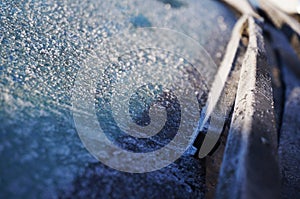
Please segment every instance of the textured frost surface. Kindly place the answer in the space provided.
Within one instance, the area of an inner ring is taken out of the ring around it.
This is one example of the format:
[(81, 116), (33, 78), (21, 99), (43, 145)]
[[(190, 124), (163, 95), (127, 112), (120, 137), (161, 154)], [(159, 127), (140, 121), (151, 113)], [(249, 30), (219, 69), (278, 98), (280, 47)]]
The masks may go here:
[[(78, 70), (84, 63), (87, 57), (95, 49), (101, 48), (102, 42), (107, 38), (113, 36), (127, 28), (144, 27), (152, 26), (169, 28), (187, 34), (200, 42), (218, 64), (228, 38), (235, 18), (219, 3), (212, 1), (145, 1), (100, 1), (96, 0), (84, 1), (15, 1), (5, 0), (0, 2), (0, 122), (0, 198), (8, 198), (25, 196), (29, 198), (54, 198), (74, 195), (78, 197), (108, 196), (115, 197), (125, 196), (150, 197), (181, 197), (186, 196), (203, 197), (204, 185), (204, 170), (202, 162), (191, 157), (184, 157), (168, 167), (156, 172), (137, 175), (121, 173), (104, 166), (91, 156), (83, 146), (76, 132), (70, 109), (71, 90)], [(107, 54), (111, 49), (103, 49)]]

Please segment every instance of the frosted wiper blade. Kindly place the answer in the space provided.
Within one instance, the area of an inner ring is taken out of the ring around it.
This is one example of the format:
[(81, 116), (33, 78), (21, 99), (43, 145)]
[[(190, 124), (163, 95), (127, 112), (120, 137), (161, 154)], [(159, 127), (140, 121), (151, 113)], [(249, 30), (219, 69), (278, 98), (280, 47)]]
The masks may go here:
[(264, 41), (261, 28), (262, 24), (249, 17), (248, 26), (249, 43), (242, 67), (240, 77), (233, 115), (231, 122), (219, 178), (219, 182), (215, 198), (279, 198), (280, 184), (277, 151), (277, 132), (275, 120), (273, 95), (270, 74), (271, 70), (268, 64), (267, 58), (267, 54), (264, 47)]
[[(198, 156), (201, 158), (205, 157), (213, 148), (217, 142), (222, 132), (223, 127), (225, 123), (225, 120), (212, 120), (209, 125), (207, 124), (209, 120), (213, 114), (217, 115), (218, 110), (215, 109), (219, 101), (221, 95), (223, 91), (231, 71), (234, 64), (237, 53), (239, 47), (242, 34), (246, 26), (247, 16), (242, 16), (235, 25), (229, 42), (222, 62), (215, 77), (212, 87), (208, 96), (207, 104), (205, 110), (204, 119), (200, 122), (202, 122), (200, 127), (199, 132), (204, 132), (206, 127), (208, 126), (207, 132), (204, 140), (200, 149)], [(220, 127), (216, 131), (216, 126)], [(229, 109), (231, 107), (225, 107)]]

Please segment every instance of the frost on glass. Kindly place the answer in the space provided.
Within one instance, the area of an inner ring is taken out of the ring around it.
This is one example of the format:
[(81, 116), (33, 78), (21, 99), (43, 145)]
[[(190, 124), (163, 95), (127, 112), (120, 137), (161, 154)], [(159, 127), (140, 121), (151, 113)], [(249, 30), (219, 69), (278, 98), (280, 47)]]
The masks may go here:
[[(147, 196), (149, 192), (154, 196), (171, 194), (179, 196), (186, 194), (191, 194), (195, 196), (203, 196), (204, 186), (204, 175), (202, 162), (191, 157), (184, 156), (176, 162), (168, 167), (157, 172), (135, 175), (127, 174), (113, 170), (103, 165), (88, 152), (78, 137), (72, 116), (71, 107), (72, 88), (79, 69), (84, 65), (85, 61), (96, 49), (100, 49), (103, 42), (126, 29), (151, 26), (168, 28), (181, 32), (190, 36), (201, 43), (212, 56), (214, 61), (218, 64), (234, 20), (232, 15), (222, 6), (218, 3), (209, 1), (194, 1), (173, 4), (166, 1), (99, 1), (95, 0), (85, 1), (15, 1), (5, 0), (0, 2), (0, 140), (0, 198), (25, 197), (51, 198), (75, 195), (79, 197), (90, 196), (107, 196), (116, 197), (135, 193), (140, 196)], [(132, 97), (132, 116), (138, 122), (147, 122), (134, 113), (136, 107), (140, 106), (139, 95), (149, 88), (141, 87), (137, 95)], [(153, 88), (151, 92), (162, 92), (158, 85), (146, 85)], [(176, 53), (170, 55), (173, 62), (180, 58)], [(102, 53), (106, 55), (112, 50), (103, 48)], [(162, 52), (156, 52), (156, 56), (162, 56)], [(224, 15), (230, 16), (225, 20)], [(168, 97), (173, 98), (172, 92)], [(100, 83), (98, 91), (102, 88)]]

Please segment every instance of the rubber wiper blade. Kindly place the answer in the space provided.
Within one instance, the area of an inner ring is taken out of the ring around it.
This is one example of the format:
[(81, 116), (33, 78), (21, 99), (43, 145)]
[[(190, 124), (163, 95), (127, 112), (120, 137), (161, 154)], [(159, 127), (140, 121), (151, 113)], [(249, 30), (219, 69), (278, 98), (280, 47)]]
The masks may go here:
[(270, 68), (267, 61), (267, 55), (264, 46), (261, 24), (252, 17), (248, 18), (248, 28), (249, 42), (241, 71), (236, 99), (225, 150), (221, 168), (218, 187), (217, 186), (216, 198), (279, 198), (280, 182), (277, 152), (278, 143), (277, 136), (277, 132), (275, 120), (273, 95), (271, 81)]
[[(199, 152), (198, 157), (201, 158), (205, 157), (213, 148), (217, 142), (222, 132), (223, 127), (225, 123), (225, 119), (224, 118), (220, 120), (216, 119), (211, 120), (209, 126), (208, 123), (212, 115), (218, 115), (220, 110), (216, 109), (218, 103), (222, 93), (225, 87), (227, 80), (234, 65), (242, 34), (246, 26), (248, 16), (244, 16), (239, 19), (235, 25), (229, 42), (222, 62), (215, 77), (215, 78), (208, 96), (207, 104), (205, 110), (204, 118), (201, 122), (201, 125), (198, 132), (205, 132), (207, 127), (207, 132)], [(224, 107), (224, 109), (229, 109), (232, 107)], [(223, 111), (227, 112), (226, 110)]]

